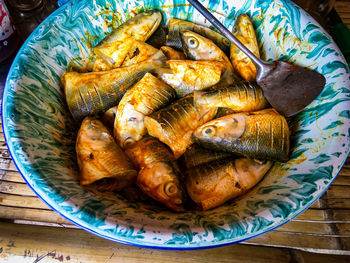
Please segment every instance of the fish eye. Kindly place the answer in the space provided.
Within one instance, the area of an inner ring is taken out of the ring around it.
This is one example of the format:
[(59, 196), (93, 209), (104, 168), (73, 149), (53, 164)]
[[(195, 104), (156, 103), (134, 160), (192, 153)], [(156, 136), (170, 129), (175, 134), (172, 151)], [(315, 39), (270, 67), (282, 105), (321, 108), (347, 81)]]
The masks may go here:
[(190, 48), (196, 48), (198, 45), (198, 40), (192, 37), (190, 39), (189, 37), (188, 43)]
[(226, 46), (230, 46), (231, 44), (231, 43), (227, 38), (223, 38), (223, 41)]
[(216, 133), (216, 127), (214, 126), (208, 126), (204, 128), (202, 132), (203, 135), (206, 136), (214, 136)]
[(164, 185), (164, 191), (167, 196), (172, 197), (177, 194), (177, 185), (172, 181), (168, 182)]
[(135, 117), (131, 117), (127, 120), (130, 122), (135, 122), (137, 119)]
[(135, 143), (135, 140), (132, 138), (130, 137), (128, 138), (124, 141), (123, 146), (126, 147), (130, 146)]

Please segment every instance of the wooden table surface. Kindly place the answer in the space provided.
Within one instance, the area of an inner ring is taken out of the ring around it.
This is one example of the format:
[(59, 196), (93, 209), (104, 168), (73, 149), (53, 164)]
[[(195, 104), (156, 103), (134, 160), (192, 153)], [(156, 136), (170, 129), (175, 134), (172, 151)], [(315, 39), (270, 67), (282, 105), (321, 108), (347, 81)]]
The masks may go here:
[[(54, 212), (33, 193), (20, 175), (11, 159), (1, 129), (0, 134), (0, 262), (51, 262), (169, 262), (313, 262), (350, 262), (350, 157), (346, 162), (336, 179), (322, 197), (311, 207), (292, 221), (273, 231), (241, 243), (213, 249), (190, 251), (170, 251), (138, 248), (115, 243), (93, 235), (72, 224)], [(344, 21), (350, 26), (350, 1), (338, 1), (335, 8)]]

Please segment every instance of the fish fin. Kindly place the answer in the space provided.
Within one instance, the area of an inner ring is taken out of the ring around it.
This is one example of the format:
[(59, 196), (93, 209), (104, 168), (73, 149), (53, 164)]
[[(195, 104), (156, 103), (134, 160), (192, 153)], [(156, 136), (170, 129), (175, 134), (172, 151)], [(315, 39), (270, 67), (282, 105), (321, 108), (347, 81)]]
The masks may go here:
[(163, 76), (170, 75), (168, 74), (173, 74), (173, 70), (166, 64), (160, 67), (157, 67), (153, 72), (156, 77), (164, 81)]
[(150, 72), (153, 73), (158, 74), (159, 70), (162, 68), (166, 68), (168, 67), (166, 63), (167, 59), (167, 58), (162, 51), (157, 51), (153, 56), (149, 58), (146, 62), (151, 63), (154, 65), (154, 69)]
[(157, 52), (148, 59), (148, 62), (160, 62), (165, 65), (165, 63), (167, 60), (167, 58), (162, 51), (158, 50), (160, 51)]
[(228, 69), (225, 69), (222, 74), (220, 81), (214, 86), (219, 87), (220, 87), (232, 85), (233, 83), (240, 82), (241, 80), (234, 72)]

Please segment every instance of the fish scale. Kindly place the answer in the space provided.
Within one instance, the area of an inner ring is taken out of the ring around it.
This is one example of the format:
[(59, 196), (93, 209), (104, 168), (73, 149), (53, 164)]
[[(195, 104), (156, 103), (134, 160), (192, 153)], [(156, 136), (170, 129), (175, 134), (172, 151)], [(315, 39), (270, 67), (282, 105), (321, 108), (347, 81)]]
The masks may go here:
[(197, 144), (192, 144), (186, 151), (182, 157), (181, 159), (184, 168), (185, 166), (187, 170), (197, 166), (205, 164), (214, 161), (227, 158), (231, 156), (232, 158), (232, 154), (227, 152), (210, 150), (202, 147)]
[(176, 101), (167, 107), (155, 112), (150, 115), (145, 117), (145, 125), (150, 135), (155, 137), (169, 146), (172, 150), (176, 158), (177, 158), (186, 151), (187, 147), (192, 143), (191, 134), (194, 129), (214, 117), (216, 113), (216, 109), (211, 110), (200, 118), (197, 110), (193, 103), (193, 97), (191, 94), (190, 96), (184, 97)]
[[(67, 102), (69, 109), (75, 120), (79, 121), (88, 115), (95, 115), (102, 114), (110, 108), (117, 105), (127, 90), (144, 76), (148, 72), (150, 72), (164, 65), (166, 57), (161, 52), (157, 52), (153, 57), (146, 61), (126, 67), (118, 68), (106, 71), (82, 73), (74, 72), (66, 72), (61, 77), (61, 81), (64, 87)], [(94, 97), (91, 93), (95, 93)]]
[(227, 86), (216, 86), (203, 90), (198, 91), (194, 91), (194, 100), (196, 107), (204, 111), (213, 108), (221, 107), (230, 108), (236, 112), (251, 111), (259, 110), (265, 108), (269, 105), (267, 101), (263, 95), (262, 89), (254, 82), (235, 82), (234, 84)]
[(146, 73), (143, 78), (125, 93), (118, 106), (114, 127), (114, 134), (119, 144), (123, 147), (127, 144), (131, 144), (136, 142), (142, 138), (147, 132), (144, 123), (144, 116), (150, 114), (154, 111), (164, 106), (176, 97), (175, 91), (169, 86), (149, 73)]

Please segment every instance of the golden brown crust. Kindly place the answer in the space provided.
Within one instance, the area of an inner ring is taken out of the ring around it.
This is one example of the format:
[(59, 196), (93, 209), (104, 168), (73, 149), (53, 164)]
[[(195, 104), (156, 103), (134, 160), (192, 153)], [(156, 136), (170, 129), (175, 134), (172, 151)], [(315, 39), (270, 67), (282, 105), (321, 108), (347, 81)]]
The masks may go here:
[(142, 41), (135, 40), (131, 42), (131, 48), (129, 44), (128, 50), (123, 62), (122, 61), (121, 67), (133, 65), (146, 60), (150, 58), (159, 51), (159, 50), (148, 44)]
[(142, 191), (152, 198), (160, 202), (175, 211), (184, 211), (184, 204), (186, 200), (186, 194), (180, 182), (183, 177), (173, 155), (168, 147), (155, 138), (150, 136), (147, 136), (136, 143), (126, 148), (126, 153), (135, 164), (137, 166), (141, 169), (138, 175), (136, 184), (142, 189)]
[(212, 162), (208, 164), (202, 165), (187, 171), (186, 176), (186, 188), (189, 195), (194, 202), (203, 210), (211, 209), (221, 205), (227, 201), (232, 199), (245, 193), (259, 182), (270, 168), (273, 162), (259, 163), (247, 158), (240, 158), (238, 159), (229, 159)]
[[(237, 19), (234, 26), (234, 31), (233, 33), (241, 43), (245, 45), (250, 51), (254, 53), (255, 56), (260, 57), (259, 50), (253, 25), (249, 17), (245, 14), (241, 14)], [(243, 79), (248, 81), (252, 81), (256, 79), (256, 68), (252, 61), (239, 49), (232, 43), (230, 53), (230, 58), (233, 66), (237, 74), (239, 74)]]
[(83, 185), (88, 185), (107, 178), (113, 178), (120, 182), (115, 184), (115, 190), (120, 190), (125, 186), (133, 184), (136, 178), (137, 172), (127, 157), (114, 140), (108, 129), (99, 120), (88, 117), (84, 119), (78, 134), (76, 142), (76, 148), (80, 179), (80, 183)]

